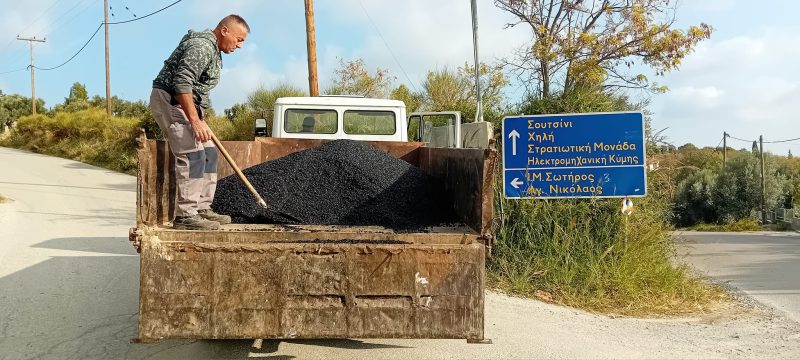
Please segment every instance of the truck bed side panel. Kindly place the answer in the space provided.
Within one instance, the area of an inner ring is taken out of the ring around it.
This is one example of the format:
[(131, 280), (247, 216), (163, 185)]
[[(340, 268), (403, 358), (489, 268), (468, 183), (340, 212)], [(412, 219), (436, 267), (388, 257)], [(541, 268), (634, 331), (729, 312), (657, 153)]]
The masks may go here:
[(430, 148), (424, 147), (420, 149), (420, 168), (437, 178), (441, 179), (447, 192), (453, 198), (455, 211), (465, 223), (487, 239), (491, 239), (494, 212), (493, 199), (494, 170), (497, 162), (497, 155), (495, 150), (483, 149)]

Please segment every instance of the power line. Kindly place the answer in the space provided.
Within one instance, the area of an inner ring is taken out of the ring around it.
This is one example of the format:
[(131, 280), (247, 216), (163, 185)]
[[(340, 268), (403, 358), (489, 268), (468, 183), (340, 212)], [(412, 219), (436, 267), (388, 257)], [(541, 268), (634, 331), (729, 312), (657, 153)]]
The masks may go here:
[(415, 93), (418, 91), (414, 83), (410, 78), (387, 42), (371, 17), (369, 13), (363, 3), (359, 0), (359, 4), (363, 10), (372, 25), (375, 29), (381, 39), (393, 58), (396, 63), (403, 73), (409, 83), (414, 89)]
[(0, 72), (0, 75), (12, 73), (17, 72), (24, 71), (28, 70), (27, 66), (26, 68), (22, 68), (14, 70), (4, 71), (5, 72)]
[[(95, 4), (93, 3), (98, 0), (81, 0), (63, 14), (54, 20), (49, 28), (49, 33), (54, 33), (59, 30), (72, 23), (88, 10), (92, 8)], [(70, 17), (66, 17), (71, 13), (72, 13)], [(78, 10), (73, 13), (71, 12), (74, 10)], [(83, 7), (79, 9), (79, 7)]]
[(111, 22), (107, 23), (110, 25), (122, 24), (127, 23), (138, 21), (161, 12), (179, 3), (184, 0), (178, 0), (160, 9), (146, 15), (125, 21)]
[(795, 141), (800, 140), (800, 138), (793, 138), (791, 139), (782, 140), (772, 141), (764, 141), (764, 143), (782, 143)]
[[(67, 64), (83, 51), (93, 39), (97, 34), (101, 28), (106, 24), (102, 22), (90, 37), (84, 44), (74, 55), (64, 62), (57, 66), (48, 68), (42, 68), (35, 66), (33, 67), (37, 69), (45, 71), (54, 70), (59, 68)], [(148, 14), (138, 18), (130, 20), (117, 22), (110, 22), (107, 24), (111, 25), (129, 23), (135, 21), (141, 20), (150, 16), (154, 15), (167, 9), (184, 0), (178, 0), (160, 9)]]
[[(75, 5), (51, 22), (49, 29), (49, 33), (52, 33), (62, 28), (67, 25), (72, 23), (76, 18), (85, 12), (93, 6), (92, 2), (97, 0), (81, 0), (80, 2), (76, 2)], [(68, 18), (66, 17), (74, 10), (83, 5), (87, 5)], [(19, 52), (17, 56), (13, 58), (11, 62), (20, 58), (24, 55), (24, 52)], [(45, 36), (49, 34), (45, 34)]]
[[(781, 140), (769, 141), (763, 141), (763, 143), (767, 143), (771, 144), (776, 143), (784, 143), (788, 142), (799, 141), (800, 137), (796, 138), (794, 138)], [(726, 135), (730, 138), (741, 141), (749, 143), (751, 143), (757, 140), (747, 140), (735, 137), (729, 133)]]
[(63, 0), (56, 0), (35, 20), (25, 28), (22, 32), (23, 32), (32, 26), (36, 23), (54, 7)]
[(67, 60), (61, 64), (57, 66), (49, 68), (41, 68), (37, 66), (34, 66), (36, 69), (45, 71), (54, 70), (59, 68), (65, 65), (75, 58), (77, 55), (81, 53), (96, 35), (103, 26), (105, 24), (101, 23), (94, 32), (91, 36), (81, 48), (71, 57)]
[(728, 137), (733, 139), (749, 143), (751, 143), (756, 140), (747, 140), (739, 138), (734, 136), (729, 133), (728, 132)]

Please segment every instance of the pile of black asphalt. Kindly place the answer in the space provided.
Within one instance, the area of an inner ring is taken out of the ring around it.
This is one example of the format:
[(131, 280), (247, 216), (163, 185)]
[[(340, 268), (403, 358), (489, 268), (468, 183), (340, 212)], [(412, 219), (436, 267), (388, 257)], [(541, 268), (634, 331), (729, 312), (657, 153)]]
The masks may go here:
[[(379, 226), (399, 230), (410, 230), (456, 222), (451, 200), (446, 194), (441, 182), (414, 166), (385, 152), (362, 142), (347, 140), (336, 140), (245, 169), (244, 174), (268, 204), (268, 210), (259, 206), (253, 196), (234, 174), (219, 180), (212, 208), (218, 213), (230, 215), (235, 223), (262, 224), (307, 224), (328, 225)], [(288, 218), (280, 213), (291, 215), (294, 219)]]

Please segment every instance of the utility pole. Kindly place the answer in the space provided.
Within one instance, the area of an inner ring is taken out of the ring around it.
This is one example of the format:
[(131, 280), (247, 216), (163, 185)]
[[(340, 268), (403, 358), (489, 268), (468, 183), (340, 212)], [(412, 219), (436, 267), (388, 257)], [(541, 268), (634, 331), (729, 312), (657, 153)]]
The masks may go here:
[(316, 46), (314, 21), (313, 0), (305, 0), (305, 13), (306, 21), (307, 43), (309, 82), (309, 92), (310, 96), (319, 96), (317, 72), (317, 65)]
[(723, 135), (723, 170), (726, 166), (727, 160), (727, 139), (728, 135), (727, 132), (724, 132)]
[(480, 122), (484, 121), (482, 103), (482, 95), (480, 85), (480, 65), (479, 58), (478, 35), (478, 26), (477, 7), (476, 0), (471, 0), (471, 7), (473, 31), (474, 62), (475, 64), (475, 87), (477, 104), (475, 121)]
[(105, 64), (106, 86), (107, 112), (107, 116), (111, 118), (112, 108), (112, 104), (110, 86), (110, 70), (109, 47), (109, 35), (108, 12), (108, 0), (104, 0), (104, 14), (105, 22), (104, 20), (105, 32)]
[(31, 88), (32, 110), (32, 115), (36, 115), (36, 102), (37, 102), (35, 94), (35, 70), (34, 61), (33, 42), (39, 42), (44, 43), (47, 39), (36, 39), (36, 37), (28, 38), (22, 38), (17, 35), (17, 40), (25, 41), (29, 41), (30, 53), (30, 64), (29, 66), (31, 74)]
[(765, 194), (766, 190), (765, 183), (765, 171), (764, 156), (763, 139), (763, 135), (760, 135), (759, 139), (760, 155), (761, 165), (760, 163), (761, 182), (761, 186), (762, 194), (761, 198), (762, 220), (762, 224), (766, 224), (767, 221), (766, 216)]

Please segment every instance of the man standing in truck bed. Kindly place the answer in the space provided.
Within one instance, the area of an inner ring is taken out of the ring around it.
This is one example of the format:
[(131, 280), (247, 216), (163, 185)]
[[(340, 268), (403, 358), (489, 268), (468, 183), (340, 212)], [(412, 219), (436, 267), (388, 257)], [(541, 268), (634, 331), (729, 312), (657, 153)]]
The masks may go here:
[(171, 150), (176, 159), (175, 165), (177, 190), (176, 215), (172, 225), (178, 229), (211, 230), (218, 229), (220, 225), (230, 223), (230, 217), (213, 212), (210, 207), (216, 190), (217, 174), (217, 149), (211, 140), (211, 131), (205, 121), (205, 112), (210, 108), (209, 91), (218, 84), (222, 65), (221, 51), (228, 54), (241, 47), (250, 30), (244, 19), (237, 15), (229, 15), (222, 19), (214, 30), (207, 30), (199, 32), (189, 31), (169, 57), (154, 81), (150, 101), (150, 108), (158, 125), (166, 136)]

